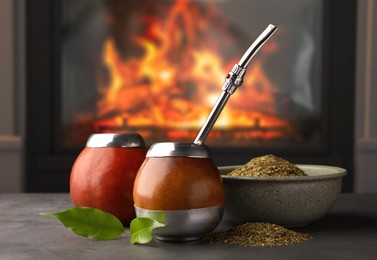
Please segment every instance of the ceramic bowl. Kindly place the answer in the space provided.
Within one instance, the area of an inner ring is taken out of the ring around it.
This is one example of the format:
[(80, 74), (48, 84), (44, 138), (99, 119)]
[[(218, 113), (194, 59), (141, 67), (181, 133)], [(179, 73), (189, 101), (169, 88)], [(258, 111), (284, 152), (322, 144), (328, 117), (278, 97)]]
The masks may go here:
[(267, 222), (289, 227), (297, 227), (304, 226), (324, 216), (335, 204), (341, 191), (342, 183), (342, 177), (346, 175), (347, 171), (345, 169), (337, 167), (320, 165), (295, 165), (305, 172), (308, 176), (270, 177), (250, 177), (226, 176), (229, 172), (241, 166), (223, 166), (219, 168), (223, 180), (225, 192), (224, 219), (235, 223), (256, 222)]

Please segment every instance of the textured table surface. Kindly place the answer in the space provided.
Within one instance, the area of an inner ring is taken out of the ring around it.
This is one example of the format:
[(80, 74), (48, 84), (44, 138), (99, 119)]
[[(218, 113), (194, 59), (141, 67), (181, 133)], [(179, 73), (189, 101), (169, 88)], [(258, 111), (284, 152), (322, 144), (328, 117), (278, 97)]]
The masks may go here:
[[(72, 207), (69, 194), (0, 194), (0, 259), (133, 259), (344, 259), (377, 259), (377, 194), (341, 194), (335, 206), (326, 216), (314, 223), (295, 230), (312, 235), (314, 239), (306, 243), (277, 247), (244, 247), (232, 245), (212, 244), (205, 240), (193, 243), (170, 243), (155, 241), (145, 245), (130, 245), (129, 240), (129, 235), (125, 234), (118, 239), (109, 241), (98, 241), (81, 237), (68, 230), (56, 219), (39, 216), (39, 212), (56, 212)], [(228, 225), (221, 223), (219, 230), (226, 229)]]

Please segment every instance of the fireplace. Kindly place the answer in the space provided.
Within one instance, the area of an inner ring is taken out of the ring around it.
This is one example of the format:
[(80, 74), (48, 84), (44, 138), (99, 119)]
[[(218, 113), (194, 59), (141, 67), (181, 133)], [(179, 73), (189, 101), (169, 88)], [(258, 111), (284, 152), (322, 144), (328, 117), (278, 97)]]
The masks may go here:
[(280, 28), (250, 63), (243, 85), (232, 96), (206, 141), (218, 165), (245, 163), (251, 157), (272, 153), (296, 163), (337, 165), (348, 169), (350, 173), (345, 180), (344, 191), (350, 191), (352, 186), (354, 61), (354, 45), (355, 23), (355, 3), (344, 3), (337, 0), (327, 1), (316, 0), (306, 1), (293, 0), (285, 1), (149, 1), (108, 0), (104, 1), (51, 1), (39, 0), (27, 5), (28, 65), (28, 102), (26, 155), (28, 191), (67, 191), (70, 168), (91, 133), (104, 132), (139, 132), (149, 144), (162, 141), (193, 141), (219, 94), (224, 77), (252, 42), (270, 22)]

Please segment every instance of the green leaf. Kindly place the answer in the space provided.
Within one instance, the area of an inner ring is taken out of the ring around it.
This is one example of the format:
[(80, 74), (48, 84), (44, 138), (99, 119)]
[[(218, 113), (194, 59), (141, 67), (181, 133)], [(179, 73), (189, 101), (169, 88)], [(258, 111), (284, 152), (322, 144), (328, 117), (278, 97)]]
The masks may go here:
[(166, 225), (151, 218), (139, 217), (131, 221), (130, 225), (131, 237), (130, 242), (133, 244), (137, 243), (144, 244), (150, 242), (152, 239), (152, 231), (157, 228), (163, 227)]
[(125, 230), (121, 222), (113, 215), (98, 209), (90, 208), (86, 208), (72, 208), (65, 211), (53, 213), (39, 213), (43, 216), (53, 217), (59, 219), (64, 225), (66, 227), (74, 232), (79, 235), (82, 236), (99, 240), (109, 240), (118, 238)]
[(157, 211), (155, 212), (151, 211), (151, 213), (150, 211), (146, 217), (153, 219), (162, 224), (165, 224), (165, 214), (166, 213)]

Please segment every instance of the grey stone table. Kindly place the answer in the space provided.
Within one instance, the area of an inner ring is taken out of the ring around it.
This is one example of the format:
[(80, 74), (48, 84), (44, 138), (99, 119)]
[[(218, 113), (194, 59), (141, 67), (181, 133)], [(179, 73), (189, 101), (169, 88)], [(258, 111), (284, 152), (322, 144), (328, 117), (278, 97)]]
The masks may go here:
[[(56, 219), (39, 216), (37, 213), (61, 211), (72, 207), (69, 194), (0, 194), (0, 259), (124, 259), (264, 259), (377, 259), (377, 194), (341, 194), (334, 208), (324, 217), (316, 222), (296, 230), (311, 234), (315, 239), (305, 243), (279, 247), (244, 247), (232, 245), (212, 244), (205, 240), (194, 243), (170, 243), (155, 241), (145, 245), (130, 245), (129, 240), (129, 235), (125, 234), (118, 239), (109, 241), (98, 241), (81, 237), (68, 230)], [(220, 223), (219, 230), (227, 228), (227, 223)]]

